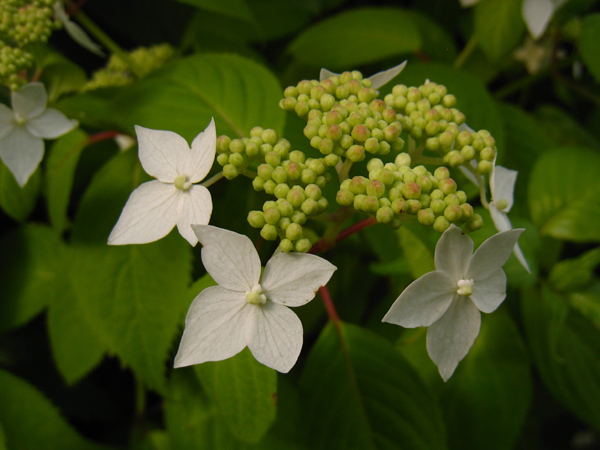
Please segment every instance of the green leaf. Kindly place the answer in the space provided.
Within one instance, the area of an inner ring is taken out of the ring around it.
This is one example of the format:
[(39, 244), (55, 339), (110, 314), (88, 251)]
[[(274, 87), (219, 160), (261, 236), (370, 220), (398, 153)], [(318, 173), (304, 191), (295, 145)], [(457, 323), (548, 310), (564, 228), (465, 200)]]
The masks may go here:
[(498, 63), (510, 50), (514, 49), (521, 40), (525, 27), (521, 14), (521, 0), (483, 0), (475, 6), (474, 22), (475, 34), (477, 37), (477, 42), (488, 58)]
[(255, 19), (246, 1), (244, 0), (221, 0), (217, 2), (210, 0), (177, 0), (177, 1), (191, 5), (201, 9), (243, 20), (249, 22), (254, 23)]
[(591, 284), (594, 278), (594, 270), (600, 263), (600, 246), (583, 254), (576, 258), (565, 259), (558, 262), (553, 266), (549, 275), (549, 281), (556, 290), (563, 292), (567, 292), (571, 290), (580, 289), (584, 288)]
[(12, 218), (20, 222), (25, 221), (36, 205), (38, 194), (40, 190), (41, 180), (40, 168), (37, 168), (23, 188), (18, 185), (13, 175), (5, 164), (0, 159), (0, 207)]
[(418, 86), (423, 84), (426, 79), (446, 86), (449, 93), (455, 95), (457, 99), (457, 108), (465, 114), (467, 124), (475, 130), (486, 129), (493, 135), (500, 150), (505, 149), (505, 140), (504, 121), (496, 103), (492, 98), (483, 84), (478, 78), (471, 74), (442, 64), (425, 64), (417, 62), (410, 62), (397, 79), (396, 83), (400, 83), (410, 86)]
[(227, 425), (236, 438), (246, 443), (255, 443), (261, 440), (275, 419), (276, 412), (277, 376), (275, 371), (261, 364), (255, 360), (250, 351), (246, 348), (240, 353), (226, 360), (214, 362), (208, 362), (195, 366), (196, 371), (208, 395), (224, 418)]
[(273, 128), (280, 134), (284, 128), (285, 114), (278, 106), (281, 95), (281, 89), (275, 77), (264, 67), (248, 59), (235, 55), (204, 54), (182, 59), (154, 72), (143, 80), (129, 87), (112, 105), (114, 113), (132, 130), (134, 124), (154, 129), (172, 130), (190, 141), (209, 124), (211, 117), (215, 117), (218, 133), (238, 137), (249, 135), (250, 129), (257, 125), (267, 128)]
[(600, 171), (600, 154), (584, 148), (563, 148), (550, 151), (539, 158), (530, 176), (528, 197), (531, 216), (534, 224), (540, 228), (540, 234), (577, 242), (594, 241), (600, 241), (600, 229), (597, 225), (600, 221), (600, 198), (597, 194), (597, 178)]
[(31, 224), (12, 231), (4, 235), (0, 241), (0, 252), (2, 259), (3, 268), (0, 272), (0, 330), (10, 329), (23, 325), (38, 314), (48, 305), (61, 296), (64, 284), (64, 274), (67, 267), (67, 261), (64, 254), (63, 244), (52, 230), (44, 226)]
[(0, 422), (0, 450), (7, 450), (6, 441), (6, 436), (2, 425)]
[(61, 449), (68, 450), (88, 450), (105, 448), (84, 439), (62, 418), (58, 410), (36, 389), (25, 381), (5, 371), (0, 370), (0, 422), (4, 428), (7, 448), (25, 450)]
[(439, 407), (414, 370), (388, 341), (364, 329), (348, 324), (340, 324), (339, 332), (331, 322), (324, 330), (309, 355), (300, 383), (307, 440), (311, 449), (432, 449), (446, 449), (443, 423)]
[(416, 279), (429, 272), (436, 270), (434, 261), (433, 254), (421, 239), (407, 227), (401, 227), (398, 231), (399, 238), (405, 257), (409, 264), (411, 276)]
[(49, 104), (52, 104), (58, 100), (61, 95), (74, 92), (78, 92), (87, 82), (87, 76), (85, 72), (81, 67), (61, 56), (45, 66), (42, 73), (41, 81), (47, 86), (48, 100)]
[(600, 431), (600, 411), (597, 406), (600, 402), (600, 342), (598, 338), (598, 330), (584, 318), (568, 307), (565, 299), (544, 286), (540, 290), (530, 289), (523, 291), (522, 314), (530, 352), (545, 385), (558, 401), (591, 425)]
[(435, 61), (452, 64), (457, 56), (456, 46), (453, 39), (446, 29), (430, 17), (415, 10), (408, 10), (407, 13), (415, 24), (417, 29), (421, 31), (422, 46), (421, 51), (429, 58)]
[(421, 48), (421, 37), (413, 19), (414, 15), (397, 8), (362, 8), (343, 12), (317, 24), (298, 36), (289, 46), (288, 51), (293, 57), (312, 67), (324, 67), (331, 70), (353, 70), (357, 66), (408, 53), (413, 53)]
[(587, 290), (570, 293), (568, 294), (568, 302), (571, 307), (592, 322), (596, 328), (600, 331), (600, 281), (596, 280), (594, 284)]
[(532, 382), (526, 349), (515, 324), (505, 312), (497, 311), (489, 315), (484, 315), (480, 332), (473, 346), (452, 377), (444, 386), (441, 395), (441, 404), (446, 419), (450, 449), (473, 449), (500, 450), (513, 448), (524, 424), (532, 397)]
[(600, 14), (589, 14), (581, 21), (581, 31), (579, 37), (579, 46), (582, 58), (589, 70), (596, 80), (598, 82), (600, 82)]
[(86, 146), (88, 134), (78, 128), (63, 136), (55, 142), (50, 151), (46, 164), (45, 181), (48, 212), (51, 224), (60, 233), (64, 230), (67, 225), (67, 211), (76, 167), (81, 153)]
[(600, 141), (592, 133), (570, 114), (560, 108), (550, 105), (542, 105), (536, 109), (535, 114), (537, 121), (541, 126), (540, 131), (546, 135), (556, 146), (574, 147), (581, 146), (595, 148), (600, 146)]

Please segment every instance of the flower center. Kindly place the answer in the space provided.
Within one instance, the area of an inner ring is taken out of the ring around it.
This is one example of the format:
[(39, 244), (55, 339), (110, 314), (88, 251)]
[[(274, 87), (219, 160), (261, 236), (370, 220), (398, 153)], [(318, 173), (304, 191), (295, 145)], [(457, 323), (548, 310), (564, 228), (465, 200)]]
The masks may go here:
[(473, 294), (474, 281), (471, 279), (472, 280), (460, 279), (457, 284), (458, 288), (456, 292), (460, 295), (463, 296), (469, 296)]
[(503, 210), (507, 208), (508, 206), (508, 202), (507, 200), (503, 198), (495, 202), (496, 204), (496, 206), (499, 210)]
[(192, 185), (193, 184), (189, 181), (188, 180), (188, 176), (182, 174), (177, 176), (174, 181), (174, 184), (176, 188), (182, 191), (185, 191), (189, 189)]
[(21, 116), (19, 113), (14, 113), (14, 123), (18, 126), (24, 125), (26, 122), (26, 118)]
[(265, 304), (267, 300), (266, 295), (262, 293), (262, 288), (260, 284), (256, 284), (251, 290), (246, 292), (246, 301), (251, 304), (258, 305)]

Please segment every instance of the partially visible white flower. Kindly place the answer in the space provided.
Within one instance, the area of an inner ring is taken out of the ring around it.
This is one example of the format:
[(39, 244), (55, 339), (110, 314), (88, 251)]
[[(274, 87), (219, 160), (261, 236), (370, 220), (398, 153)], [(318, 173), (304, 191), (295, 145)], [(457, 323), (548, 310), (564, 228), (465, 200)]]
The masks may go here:
[(13, 174), (18, 184), (23, 188), (43, 158), (44, 148), (43, 139), (54, 139), (70, 131), (77, 126), (77, 121), (68, 119), (63, 113), (55, 109), (46, 107), (47, 101), (47, 94), (43, 83), (36, 82), (25, 85), (18, 90), (12, 92), (11, 97), (12, 110), (5, 105), (0, 104), (0, 158)]
[(522, 14), (525, 22), (531, 35), (534, 39), (538, 39), (545, 31), (556, 10), (560, 8), (567, 0), (524, 0), (522, 6)]
[(438, 367), (441, 377), (446, 381), (450, 378), (458, 364), (467, 354), (479, 332), (481, 320), (480, 312), (490, 313), (497, 309), (506, 297), (506, 276), (502, 268), (523, 229), (508, 230), (497, 234), (487, 239), (473, 255), (474, 242), (455, 225), (451, 225), (438, 241), (435, 252), (435, 265), (437, 270), (424, 275), (409, 285), (399, 297), (384, 317), (383, 321), (411, 328), (424, 326), (429, 327), (427, 334), (427, 350), (432, 360)]
[[(392, 68), (385, 71), (380, 72), (368, 78), (371, 82), (374, 89), (378, 89), (387, 83), (400, 73), (401, 73), (408, 61), (404, 61), (404, 62)], [(324, 68), (322, 68), (320, 72), (320, 82), (333, 76), (339, 76), (339, 73), (334, 73)]]
[(280, 253), (272, 257), (267, 264), (261, 277), (261, 263), (257, 252), (248, 237), (209, 225), (192, 225), (193, 229), (203, 246), (201, 255), (205, 269), (219, 285), (204, 289), (194, 300), (187, 314), (184, 331), (174, 365), (177, 368), (210, 361), (220, 361), (234, 356), (247, 346), (259, 362), (282, 373), (288, 372), (296, 362), (302, 347), (303, 335), (302, 325), (299, 319), (288, 307), (302, 306), (314, 298), (316, 290), (327, 283), (336, 269), (331, 263), (315, 255), (296, 253)]
[[(500, 232), (512, 229), (512, 226), (507, 214), (512, 207), (514, 200), (514, 188), (518, 172), (500, 166), (494, 165), (490, 178), (491, 200), (489, 204), (489, 210), (496, 229)], [(530, 273), (532, 273), (517, 242), (513, 250), (515, 256), (524, 268)]]
[(85, 32), (81, 27), (74, 22), (70, 20), (64, 9), (63, 0), (54, 3), (53, 7), (55, 16), (56, 19), (63, 24), (65, 30), (74, 41), (91, 52), (99, 56), (105, 56), (105, 54), (102, 50), (101, 46), (94, 42)]
[(212, 167), (216, 151), (216, 130), (213, 118), (206, 129), (197, 136), (189, 147), (185, 139), (174, 132), (150, 129), (139, 126), (135, 127), (139, 144), (139, 159), (145, 171), (157, 179), (142, 184), (133, 191), (108, 239), (108, 245), (142, 244), (158, 240), (165, 236), (177, 225), (179, 233), (194, 247), (198, 241), (190, 226), (190, 224), (208, 224), (212, 211), (212, 200), (207, 188), (197, 183), (204, 179)]
[(461, 7), (465, 8), (472, 7), (478, 3), (480, 1), (478, 0), (459, 0)]
[(115, 142), (119, 148), (120, 151), (125, 151), (135, 146), (137, 142), (131, 136), (124, 134), (119, 133), (114, 138)]
[(514, 51), (513, 55), (516, 60), (522, 62), (529, 73), (533, 75), (538, 73), (542, 69), (548, 66), (550, 62), (553, 50), (552, 43), (548, 40), (536, 41), (528, 35), (523, 45)]

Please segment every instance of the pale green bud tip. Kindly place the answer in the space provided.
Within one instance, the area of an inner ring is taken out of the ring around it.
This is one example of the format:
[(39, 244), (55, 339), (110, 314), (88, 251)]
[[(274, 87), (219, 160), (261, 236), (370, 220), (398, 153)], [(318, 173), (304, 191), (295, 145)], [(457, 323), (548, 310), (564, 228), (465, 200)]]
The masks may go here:
[(250, 211), (247, 218), (248, 222), (252, 227), (257, 228), (261, 228), (266, 224), (265, 220), (264, 215), (262, 211)]
[(496, 206), (499, 210), (504, 210), (508, 205), (508, 201), (505, 199), (501, 199), (495, 202)]
[(228, 164), (223, 167), (223, 174), (226, 179), (231, 180), (235, 178), (239, 175), (238, 169), (232, 164)]
[(260, 234), (265, 240), (269, 240), (271, 241), (276, 239), (278, 235), (277, 230), (275, 226), (271, 224), (265, 224), (262, 229), (260, 233)]
[(246, 292), (246, 301), (251, 304), (258, 305), (266, 304), (267, 298), (262, 292), (261, 284), (256, 284), (251, 290)]
[(473, 294), (474, 282), (472, 279), (468, 280), (464, 279), (462, 279), (458, 281), (457, 286), (457, 294), (463, 296), (469, 296)]
[(187, 176), (182, 174), (177, 176), (174, 181), (174, 184), (176, 188), (182, 191), (188, 190), (192, 185), (193, 184), (189, 181)]
[(295, 248), (297, 252), (305, 253), (309, 251), (312, 246), (309, 239), (305, 238), (298, 240), (295, 244)]
[(473, 214), (473, 216), (467, 221), (466, 226), (469, 232), (470, 231), (475, 231), (481, 229), (483, 226), (483, 221), (482, 217), (478, 214)]
[(281, 241), (279, 247), (283, 252), (287, 253), (294, 250), (294, 246), (293, 242), (289, 239), (286, 238)]

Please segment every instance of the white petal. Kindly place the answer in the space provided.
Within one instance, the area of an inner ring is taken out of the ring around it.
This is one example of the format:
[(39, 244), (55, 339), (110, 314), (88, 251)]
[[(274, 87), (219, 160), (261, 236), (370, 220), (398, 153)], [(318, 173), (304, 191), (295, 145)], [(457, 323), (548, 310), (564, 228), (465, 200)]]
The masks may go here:
[(261, 266), (259, 257), (254, 246), (248, 237), (231, 231), (208, 225), (192, 225), (191, 227), (203, 246), (201, 255), (204, 266), (207, 271), (218, 284), (230, 290), (245, 292), (252, 289), (260, 280)]
[(515, 256), (519, 262), (528, 273), (531, 273), (531, 271), (526, 260), (522, 251), (520, 248), (519, 244), (517, 243), (513, 249), (513, 252)]
[(272, 257), (268, 262), (262, 276), (261, 285), (268, 299), (278, 304), (290, 306), (299, 306), (307, 303), (314, 298), (315, 294), (319, 287), (326, 285), (337, 268), (323, 258), (311, 254), (295, 253), (281, 253)]
[[(481, 190), (481, 186), (480, 182), (474, 174), (464, 166), (462, 165), (458, 167), (462, 173), (474, 184)], [(473, 169), (476, 169), (477, 165), (476, 161), (470, 161), (469, 163)]]
[(500, 232), (505, 231), (511, 230), (512, 226), (510, 221), (506, 213), (502, 211), (497, 208), (495, 202), (491, 202), (489, 206), (489, 210), (491, 217), (496, 229)]
[(372, 88), (378, 89), (386, 84), (400, 73), (401, 73), (408, 61), (404, 61), (404, 62), (396, 66), (385, 71), (380, 72), (368, 78), (372, 83)]
[(409, 328), (428, 326), (435, 322), (445, 313), (455, 296), (457, 288), (456, 282), (444, 272), (434, 271), (424, 275), (410, 284), (401, 294), (381, 321), (399, 325)]
[(438, 367), (439, 372), (445, 382), (450, 378), (458, 364), (467, 354), (479, 332), (481, 320), (480, 313), (474, 304), (467, 297), (459, 297), (448, 309), (446, 313), (439, 320), (429, 327), (427, 335), (427, 350), (432, 360)]
[(490, 177), (490, 186), (492, 198), (495, 202), (505, 199), (508, 203), (507, 207), (502, 210), (505, 212), (509, 213), (514, 201), (514, 188), (518, 172), (513, 170), (508, 169), (501, 166), (495, 166)]
[(216, 130), (213, 118), (205, 130), (197, 135), (191, 145), (191, 150), (188, 154), (188, 160), (186, 164), (186, 174), (188, 174), (192, 183), (196, 183), (204, 179), (212, 167), (215, 158), (216, 148)]
[(15, 127), (14, 120), (14, 115), (12, 110), (5, 105), (0, 103), (0, 140), (2, 139), (12, 132)]
[(218, 361), (230, 358), (245, 348), (254, 325), (253, 320), (253, 309), (258, 308), (246, 302), (244, 294), (227, 290), (219, 286), (213, 286), (204, 289), (194, 300), (186, 317), (185, 328), (175, 361), (174, 367), (182, 367), (209, 361)]
[(437, 243), (434, 256), (436, 269), (445, 272), (457, 281), (463, 278), (473, 252), (474, 244), (470, 237), (464, 234), (460, 228), (452, 224), (443, 234)]
[(480, 1), (478, 0), (460, 0), (460, 3), (463, 8), (471, 7), (475, 5)]
[(30, 119), (39, 116), (44, 112), (47, 102), (47, 94), (44, 85), (38, 82), (26, 84), (18, 90), (12, 92), (12, 108), (15, 114), (18, 114), (21, 118)]
[(26, 122), (25, 125), (31, 134), (40, 138), (50, 139), (54, 139), (70, 131), (78, 125), (77, 121), (68, 119), (62, 112), (52, 108), (47, 108), (41, 115)]
[(478, 280), (474, 284), (473, 293), (470, 297), (479, 310), (485, 313), (490, 313), (497, 309), (504, 300), (506, 296), (506, 276), (504, 272), (501, 268), (499, 268), (492, 272), (487, 278)]
[(191, 227), (192, 224), (199, 224), (204, 225), (209, 223), (210, 218), (212, 211), (212, 201), (210, 193), (206, 187), (198, 185), (192, 185), (187, 191), (181, 192), (179, 199), (180, 203), (177, 213), (177, 226), (180, 233), (193, 247), (198, 243), (198, 239)]
[(132, 192), (119, 218), (108, 239), (108, 245), (142, 244), (155, 241), (167, 235), (176, 224), (176, 215), (179, 202), (178, 198), (181, 193), (174, 185), (151, 180), (139, 186)]
[(539, 38), (545, 31), (549, 22), (552, 17), (555, 8), (552, 0), (524, 0), (522, 7), (522, 13), (530, 33), (534, 39)]
[(258, 362), (285, 374), (295, 365), (301, 350), (303, 341), (303, 331), (300, 319), (287, 307), (267, 301), (266, 305), (254, 308), (255, 327), (247, 345)]
[(476, 282), (486, 278), (491, 275), (494, 271), (503, 266), (510, 255), (520, 235), (525, 230), (521, 228), (498, 233), (486, 240), (476, 251), (471, 259), (465, 275), (465, 279), (472, 279)]
[(138, 139), (139, 147), (139, 157), (144, 170), (149, 174), (161, 181), (172, 183), (179, 174), (189, 175), (191, 174), (185, 172), (186, 166), (188, 159), (189, 148), (185, 139), (172, 131), (155, 130), (146, 128), (136, 125), (135, 128)]
[(29, 178), (37, 168), (43, 157), (44, 149), (44, 144), (43, 140), (30, 134), (23, 125), (14, 128), (12, 132), (3, 138), (0, 142), (0, 158), (13, 174), (18, 184), (22, 187), (26, 184)]
[(339, 76), (340, 74), (332, 72), (324, 68), (322, 68), (320, 72), (320, 81), (322, 81), (329, 78), (333, 76)]
[(91, 39), (79, 25), (70, 20), (63, 21), (63, 24), (65, 29), (71, 38), (78, 44), (89, 51), (99, 56), (105, 56), (105, 54), (102, 50), (102, 47)]

